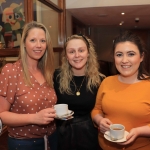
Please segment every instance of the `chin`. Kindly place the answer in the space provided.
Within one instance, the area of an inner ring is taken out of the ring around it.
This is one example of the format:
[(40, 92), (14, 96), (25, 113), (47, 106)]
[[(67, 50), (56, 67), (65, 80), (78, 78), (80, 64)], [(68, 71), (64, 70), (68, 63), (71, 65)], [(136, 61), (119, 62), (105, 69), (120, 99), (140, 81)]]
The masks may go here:
[(80, 70), (84, 68), (84, 66), (80, 66), (82, 67), (79, 66), (78, 67), (74, 67), (75, 69)]
[(37, 61), (38, 61), (42, 58), (40, 57), (36, 58), (32, 58)]

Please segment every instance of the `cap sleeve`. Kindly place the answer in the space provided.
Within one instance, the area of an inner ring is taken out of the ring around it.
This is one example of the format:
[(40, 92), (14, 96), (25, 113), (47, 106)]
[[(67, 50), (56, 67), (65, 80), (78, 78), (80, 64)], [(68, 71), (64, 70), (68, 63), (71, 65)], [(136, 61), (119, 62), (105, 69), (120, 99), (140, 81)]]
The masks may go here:
[(0, 75), (0, 95), (4, 97), (9, 103), (13, 103), (14, 101), (14, 97), (16, 92), (17, 82), (17, 68), (15, 64), (8, 63), (10, 64), (6, 64), (3, 68)]

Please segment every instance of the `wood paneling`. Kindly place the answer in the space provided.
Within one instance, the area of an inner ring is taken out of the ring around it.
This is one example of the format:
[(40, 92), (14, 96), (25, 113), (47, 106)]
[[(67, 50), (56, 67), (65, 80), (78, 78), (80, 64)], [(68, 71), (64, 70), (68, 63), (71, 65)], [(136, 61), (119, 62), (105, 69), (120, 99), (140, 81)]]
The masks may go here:
[(17, 57), (19, 53), (19, 48), (13, 48), (9, 49), (0, 49), (0, 57)]
[(25, 21), (28, 22), (32, 21), (33, 19), (33, 0), (24, 0), (24, 4), (25, 16)]

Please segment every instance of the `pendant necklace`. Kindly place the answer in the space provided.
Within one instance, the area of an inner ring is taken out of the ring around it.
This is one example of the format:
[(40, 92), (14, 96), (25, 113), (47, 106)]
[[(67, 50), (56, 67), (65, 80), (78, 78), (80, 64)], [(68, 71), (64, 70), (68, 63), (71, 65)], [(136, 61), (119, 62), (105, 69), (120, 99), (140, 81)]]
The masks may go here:
[(77, 87), (75, 83), (74, 78), (72, 78), (72, 81), (77, 91), (76, 92), (76, 96), (80, 96), (80, 90), (82, 86), (83, 82), (85, 78), (85, 76), (82, 81), (80, 87), (79, 85), (79, 90)]

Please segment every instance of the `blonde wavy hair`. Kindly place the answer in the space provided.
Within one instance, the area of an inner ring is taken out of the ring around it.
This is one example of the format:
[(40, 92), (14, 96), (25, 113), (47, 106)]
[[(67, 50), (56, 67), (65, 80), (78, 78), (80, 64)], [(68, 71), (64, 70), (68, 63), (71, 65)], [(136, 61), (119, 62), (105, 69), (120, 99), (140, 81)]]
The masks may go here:
[(26, 60), (27, 54), (25, 46), (25, 42), (29, 32), (31, 31), (29, 30), (36, 28), (41, 29), (45, 32), (46, 38), (46, 44), (47, 44), (45, 53), (44, 54), (40, 59), (38, 63), (38, 67), (41, 71), (47, 83), (50, 87), (53, 87), (53, 82), (54, 64), (54, 57), (52, 44), (51, 39), (49, 33), (49, 32), (45, 26), (41, 23), (34, 21), (33, 21), (26, 24), (25, 24), (22, 35), (20, 46), (20, 51), (19, 58), (22, 64), (23, 72), (24, 79), (26, 84), (32, 86), (30, 79), (28, 68)]
[(70, 83), (73, 77), (73, 72), (69, 63), (67, 59), (66, 52), (66, 48), (69, 41), (75, 39), (80, 39), (84, 41), (87, 46), (87, 47), (89, 54), (88, 59), (86, 65), (85, 74), (87, 81), (87, 87), (86, 85), (87, 90), (91, 91), (92, 93), (92, 87), (98, 87), (100, 85), (101, 81), (100, 76), (104, 76), (99, 71), (99, 64), (97, 59), (97, 55), (95, 51), (93, 42), (87, 37), (83, 35), (73, 35), (69, 37), (68, 37), (66, 42), (65, 45), (64, 50), (62, 54), (62, 64), (60, 68), (60, 73), (58, 74), (60, 85), (59, 89), (61, 93), (66, 93), (70, 95), (74, 94), (73, 93), (71, 90), (70, 85)]

